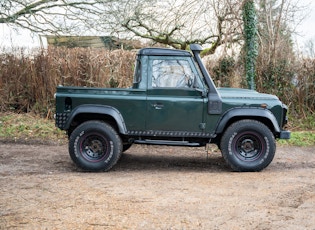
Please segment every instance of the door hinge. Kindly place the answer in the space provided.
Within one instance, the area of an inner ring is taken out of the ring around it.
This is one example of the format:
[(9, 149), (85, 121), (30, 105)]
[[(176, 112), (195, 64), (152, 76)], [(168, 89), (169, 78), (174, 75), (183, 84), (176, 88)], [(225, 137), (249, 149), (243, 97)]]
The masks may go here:
[(200, 123), (199, 126), (200, 129), (203, 130), (206, 128), (206, 123)]

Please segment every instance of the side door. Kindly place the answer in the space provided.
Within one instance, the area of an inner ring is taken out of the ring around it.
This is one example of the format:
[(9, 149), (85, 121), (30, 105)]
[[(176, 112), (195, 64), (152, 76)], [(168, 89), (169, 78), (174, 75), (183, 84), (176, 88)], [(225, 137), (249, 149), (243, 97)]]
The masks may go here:
[(172, 135), (178, 131), (187, 132), (187, 136), (193, 133), (202, 133), (204, 128), (204, 109), (206, 108), (205, 99), (203, 91), (205, 87), (191, 58), (189, 57), (172, 57), (152, 56), (149, 59), (148, 74), (147, 103), (146, 124), (146, 129), (151, 131), (158, 136), (160, 131), (171, 131), (167, 133)]

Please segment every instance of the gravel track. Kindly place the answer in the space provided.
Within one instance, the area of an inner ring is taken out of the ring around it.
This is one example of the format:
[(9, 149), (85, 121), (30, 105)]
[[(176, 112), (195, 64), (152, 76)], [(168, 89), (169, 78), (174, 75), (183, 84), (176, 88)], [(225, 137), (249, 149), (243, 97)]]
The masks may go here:
[(123, 155), (119, 162), (109, 173), (85, 173), (76, 168), (71, 161), (67, 151), (67, 146), (33, 145), (0, 143), (0, 229), (278, 229), (315, 229), (315, 147), (278, 147), (274, 161), (264, 171), (256, 173), (234, 173), (226, 166), (220, 153), (216, 152), (207, 155), (203, 148), (190, 148), (155, 146), (133, 146)]

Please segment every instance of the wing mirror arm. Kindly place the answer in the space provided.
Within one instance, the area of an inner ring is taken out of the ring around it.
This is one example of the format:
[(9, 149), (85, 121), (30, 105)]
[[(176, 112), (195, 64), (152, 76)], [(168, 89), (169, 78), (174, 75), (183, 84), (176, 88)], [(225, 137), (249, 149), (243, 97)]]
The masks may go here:
[(208, 94), (208, 91), (205, 89), (199, 88), (195, 88), (196, 91), (200, 92), (203, 98), (206, 98)]

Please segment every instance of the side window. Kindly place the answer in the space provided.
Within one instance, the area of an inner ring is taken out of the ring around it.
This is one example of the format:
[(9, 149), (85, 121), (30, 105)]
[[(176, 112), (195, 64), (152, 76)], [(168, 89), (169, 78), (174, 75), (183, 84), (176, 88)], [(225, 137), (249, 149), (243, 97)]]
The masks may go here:
[(140, 58), (137, 58), (135, 62), (134, 76), (133, 81), (134, 84), (140, 83), (141, 79), (141, 63)]
[(186, 60), (153, 60), (152, 69), (152, 88), (162, 87), (185, 88), (190, 88), (194, 87), (196, 77), (192, 70), (188, 61)]
[(138, 57), (138, 55), (135, 64), (134, 74), (133, 81), (133, 88), (142, 89), (146, 89), (147, 87), (147, 64), (144, 64), (148, 61), (145, 56), (143, 57)]

